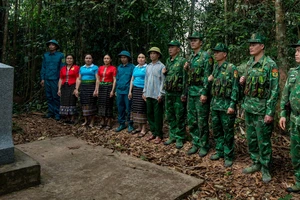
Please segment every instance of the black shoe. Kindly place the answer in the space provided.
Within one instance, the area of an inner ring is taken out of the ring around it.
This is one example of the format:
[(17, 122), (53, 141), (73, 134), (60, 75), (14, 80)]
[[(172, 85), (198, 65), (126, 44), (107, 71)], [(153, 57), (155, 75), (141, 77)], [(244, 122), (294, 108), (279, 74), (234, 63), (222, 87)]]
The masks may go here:
[(286, 189), (287, 192), (300, 193), (300, 185), (296, 185), (296, 184), (292, 186), (287, 188)]

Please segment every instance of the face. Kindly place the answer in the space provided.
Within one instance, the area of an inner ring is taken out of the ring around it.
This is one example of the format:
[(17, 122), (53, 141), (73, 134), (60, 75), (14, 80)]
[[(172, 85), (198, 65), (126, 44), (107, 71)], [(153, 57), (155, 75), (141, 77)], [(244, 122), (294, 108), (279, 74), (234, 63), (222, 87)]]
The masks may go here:
[(111, 61), (111, 57), (109, 55), (105, 55), (103, 59), (104, 64), (106, 65), (110, 65), (112, 60)]
[(74, 61), (74, 58), (70, 55), (69, 54), (66, 58), (66, 64), (69, 65), (73, 65)]
[(175, 56), (180, 52), (180, 48), (176, 46), (169, 46), (168, 51), (169, 49), (169, 54), (171, 57)]
[(93, 61), (93, 59), (91, 55), (89, 54), (88, 53), (85, 57), (85, 64), (87, 65), (91, 65)]
[(193, 50), (197, 50), (197, 49), (201, 48), (202, 43), (203, 42), (199, 40), (201, 39), (190, 39), (190, 45)]
[(256, 56), (260, 54), (264, 49), (264, 44), (256, 43), (250, 43), (249, 49), (251, 57), (252, 56)]
[(300, 63), (300, 46), (296, 47), (295, 51), (296, 49), (295, 55), (295, 59), (297, 63)]
[(146, 61), (146, 58), (144, 54), (139, 54), (137, 60), (138, 64), (140, 65), (144, 65)]
[(50, 51), (54, 51), (58, 48), (57, 47), (55, 44), (51, 43), (50, 43), (48, 47)]
[(159, 58), (160, 54), (156, 52), (150, 52), (150, 57), (151, 61), (157, 61)]
[(127, 64), (128, 62), (128, 57), (124, 56), (121, 56), (120, 59), (122, 63), (123, 64)]
[(226, 59), (227, 53), (225, 52), (218, 51), (214, 51), (214, 57), (216, 61), (221, 61)]

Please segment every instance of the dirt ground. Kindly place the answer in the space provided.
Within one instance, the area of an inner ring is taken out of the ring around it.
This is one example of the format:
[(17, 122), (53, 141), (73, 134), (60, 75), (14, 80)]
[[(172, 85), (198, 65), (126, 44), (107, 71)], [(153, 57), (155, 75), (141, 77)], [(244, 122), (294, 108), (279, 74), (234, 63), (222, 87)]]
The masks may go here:
[[(186, 142), (182, 149), (176, 150), (175, 145), (165, 146), (162, 144), (157, 145), (146, 141), (145, 138), (139, 138), (135, 135), (129, 134), (125, 130), (117, 134), (112, 130), (106, 131), (95, 128), (83, 127), (79, 124), (71, 125), (51, 119), (43, 119), (41, 113), (30, 113), (32, 114), (13, 115), (13, 138), (15, 144), (20, 144), (48, 138), (66, 135), (73, 135), (86, 141), (91, 145), (99, 145), (111, 149), (163, 166), (170, 168), (182, 173), (190, 175), (197, 178), (201, 178), (205, 180), (204, 184), (192, 195), (188, 197), (189, 200), (196, 199), (247, 199), (251, 200), (258, 199), (268, 199), (272, 200), (279, 199), (285, 200), (294, 199), (300, 199), (300, 194), (288, 194), (284, 189), (294, 183), (293, 169), (291, 163), (289, 152), (289, 137), (286, 135), (278, 134), (274, 132), (272, 137), (273, 147), (272, 181), (268, 184), (264, 184), (261, 180), (261, 173), (259, 172), (249, 175), (242, 174), (242, 169), (251, 164), (247, 149), (246, 139), (242, 128), (237, 125), (235, 139), (235, 159), (232, 168), (224, 168), (224, 160), (212, 161), (208, 158), (214, 153), (213, 148), (210, 151), (208, 156), (201, 158), (197, 155), (188, 156), (186, 153), (191, 146), (191, 142)], [(214, 142), (211, 135), (210, 145), (214, 148)], [(164, 127), (164, 132), (167, 133), (167, 127)]]

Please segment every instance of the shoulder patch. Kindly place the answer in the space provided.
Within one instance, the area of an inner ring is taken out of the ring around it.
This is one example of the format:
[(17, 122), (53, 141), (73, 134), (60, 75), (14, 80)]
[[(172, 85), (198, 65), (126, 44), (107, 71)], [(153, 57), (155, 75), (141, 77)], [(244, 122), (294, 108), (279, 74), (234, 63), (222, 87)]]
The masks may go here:
[(276, 78), (278, 77), (278, 69), (274, 68), (273, 70), (272, 68), (272, 76)]

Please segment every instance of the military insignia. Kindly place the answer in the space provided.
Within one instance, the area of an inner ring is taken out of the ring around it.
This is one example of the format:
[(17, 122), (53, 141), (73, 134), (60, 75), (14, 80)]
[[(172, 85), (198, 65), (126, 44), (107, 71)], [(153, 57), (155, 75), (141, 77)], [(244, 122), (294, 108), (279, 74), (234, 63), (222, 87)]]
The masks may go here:
[(213, 63), (213, 59), (211, 58), (209, 58), (209, 64), (212, 65)]
[(237, 78), (238, 76), (238, 71), (236, 70), (234, 70), (234, 78)]
[(278, 69), (272, 69), (272, 76), (276, 78), (277, 76), (278, 78)]

